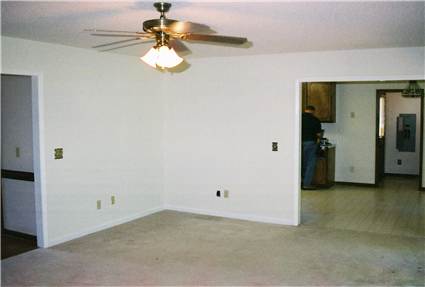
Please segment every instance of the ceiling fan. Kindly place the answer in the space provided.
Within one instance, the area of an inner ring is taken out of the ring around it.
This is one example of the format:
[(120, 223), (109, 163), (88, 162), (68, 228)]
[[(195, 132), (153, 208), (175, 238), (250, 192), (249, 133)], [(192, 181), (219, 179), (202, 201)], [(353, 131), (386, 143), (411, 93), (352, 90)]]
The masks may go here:
[[(95, 46), (92, 48), (103, 48), (102, 52), (155, 41), (155, 45), (141, 58), (142, 61), (155, 68), (173, 68), (184, 61), (176, 52), (188, 52), (189, 50), (181, 41), (193, 41), (214, 44), (220, 44), (241, 45), (247, 42), (247, 38), (243, 37), (238, 37), (218, 35), (212, 35), (213, 31), (206, 25), (190, 22), (185, 22), (166, 18), (165, 14), (170, 10), (172, 4), (164, 2), (156, 2), (153, 5), (160, 14), (159, 19), (152, 19), (143, 22), (143, 32), (124, 31), (114, 30), (88, 29), (84, 31), (91, 32), (92, 36), (111, 37), (116, 37), (129, 38), (122, 40)], [(109, 46), (115, 46), (110, 49)]]

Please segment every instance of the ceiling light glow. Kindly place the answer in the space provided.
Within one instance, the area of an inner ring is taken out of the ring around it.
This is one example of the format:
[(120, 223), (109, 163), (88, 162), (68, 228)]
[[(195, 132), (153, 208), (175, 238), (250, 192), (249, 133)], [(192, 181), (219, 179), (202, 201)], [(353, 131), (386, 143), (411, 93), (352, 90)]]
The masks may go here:
[(166, 68), (172, 68), (178, 65), (183, 62), (183, 58), (179, 57), (173, 48), (163, 45), (163, 46), (151, 48), (144, 56), (140, 58), (144, 62), (154, 68), (159, 67), (163, 69)]

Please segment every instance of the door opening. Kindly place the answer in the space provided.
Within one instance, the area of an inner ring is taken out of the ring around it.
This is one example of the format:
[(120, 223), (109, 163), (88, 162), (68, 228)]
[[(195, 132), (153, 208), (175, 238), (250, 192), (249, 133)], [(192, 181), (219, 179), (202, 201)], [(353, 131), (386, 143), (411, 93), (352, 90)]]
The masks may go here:
[(423, 111), (424, 101), (423, 96), (418, 98), (406, 98), (401, 95), (403, 89), (387, 89), (383, 90), (377, 90), (376, 96), (377, 100), (376, 117), (376, 164), (375, 183), (378, 185), (385, 176), (413, 177), (418, 179), (418, 188), (422, 190), (422, 180), (423, 172), (422, 168), (423, 162)]
[[(406, 230), (399, 218), (403, 218), (407, 209), (415, 219), (422, 220), (423, 203), (418, 200), (418, 182), (422, 177), (422, 171), (424, 139), (423, 128), (424, 112), (424, 97), (414, 99), (410, 98), (405, 99), (409, 107), (416, 110), (402, 110), (392, 111), (394, 106), (398, 108), (403, 107), (402, 99), (394, 105), (396, 92), (400, 98), (407, 81), (378, 81), (364, 82), (353, 82), (335, 82), (336, 97), (334, 101), (324, 101), (321, 94), (320, 101), (316, 99), (316, 105), (330, 102), (335, 104), (336, 115), (332, 120), (321, 122), (325, 137), (321, 143), (328, 144), (336, 150), (335, 157), (327, 155), (328, 162), (334, 161), (334, 167), (328, 170), (334, 172), (335, 184), (330, 186), (316, 185), (314, 190), (300, 190), (300, 223), (312, 227), (342, 229), (399, 235), (404, 235)], [(409, 177), (409, 170), (402, 175), (390, 177), (389, 162), (398, 162), (389, 156), (390, 148), (400, 150), (404, 157), (400, 157), (403, 166), (415, 159), (415, 170)], [(375, 209), (377, 205), (384, 205), (385, 212), (393, 214), (392, 220), (376, 226)], [(300, 93), (303, 97), (311, 96), (315, 90), (326, 91), (326, 89), (317, 89), (322, 85), (316, 84), (308, 91), (308, 85), (300, 85)], [(305, 107), (305, 98), (299, 100), (300, 135), (302, 135), (302, 118), (301, 114)], [(422, 229), (414, 225), (408, 232), (415, 236), (424, 234)], [(399, 206), (388, 206), (382, 203), (394, 200), (404, 203)], [(317, 164), (316, 171), (320, 175), (321, 168)], [(303, 149), (300, 142), (300, 159)], [(386, 87), (399, 89), (390, 90)], [(300, 167), (299, 174), (303, 175)], [(395, 138), (398, 133), (399, 139)], [(360, 223), (352, 225), (353, 222)]]
[(1, 168), (1, 186), (2, 210), (1, 214), (2, 226), (1, 232), (2, 236), (2, 258), (10, 257), (36, 248), (45, 246), (44, 240), (42, 202), (40, 146), (39, 94), (38, 76), (11, 74), (1, 74), (1, 81), (1, 129), (2, 133), (1, 138), (2, 155)]

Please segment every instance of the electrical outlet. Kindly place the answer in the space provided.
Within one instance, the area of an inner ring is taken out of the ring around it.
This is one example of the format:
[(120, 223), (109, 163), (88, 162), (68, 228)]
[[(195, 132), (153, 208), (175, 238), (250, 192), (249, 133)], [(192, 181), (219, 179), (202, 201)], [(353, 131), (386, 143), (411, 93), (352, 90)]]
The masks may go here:
[(228, 190), (224, 190), (223, 193), (224, 198), (228, 198), (229, 196), (229, 191)]
[(221, 191), (219, 190), (217, 190), (216, 195), (217, 197), (221, 197)]
[(18, 159), (20, 156), (20, 149), (21, 148), (17, 147), (15, 149), (15, 154)]
[(349, 171), (350, 169), (350, 172), (354, 173), (355, 171), (355, 167), (354, 166), (350, 166)]
[(111, 205), (114, 205), (116, 202), (115, 196), (111, 196)]
[(272, 151), (278, 151), (278, 142), (272, 142)]
[(101, 200), (97, 200), (96, 203), (97, 209), (100, 210), (101, 208)]
[(402, 165), (402, 160), (400, 159), (397, 160), (397, 165)]

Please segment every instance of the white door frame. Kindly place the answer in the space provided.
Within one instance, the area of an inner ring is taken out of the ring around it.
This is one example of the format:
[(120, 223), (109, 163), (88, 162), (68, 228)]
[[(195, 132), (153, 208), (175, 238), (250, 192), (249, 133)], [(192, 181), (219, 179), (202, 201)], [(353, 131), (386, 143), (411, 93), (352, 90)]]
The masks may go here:
[(395, 76), (370, 76), (358, 77), (360, 76), (334, 77), (330, 76), (324, 77), (310, 77), (297, 79), (295, 85), (295, 94), (296, 98), (295, 103), (295, 132), (294, 136), (295, 140), (295, 156), (294, 160), (295, 164), (294, 168), (296, 169), (294, 181), (296, 185), (294, 188), (295, 192), (294, 201), (294, 225), (301, 225), (301, 151), (301, 123), (302, 91), (302, 82), (354, 82), (377, 81), (397, 81), (420, 80), (425, 80), (424, 75), (397, 75)]
[(33, 159), (34, 181), (35, 205), (36, 226), (37, 242), (37, 246), (43, 248), (48, 247), (47, 226), (47, 214), (46, 191), (46, 167), (45, 144), (44, 102), (43, 85), (43, 74), (39, 72), (18, 71), (12, 70), (2, 70), (1, 74), (24, 76), (28, 76), (31, 77), (31, 86), (32, 120), (33, 142)]

